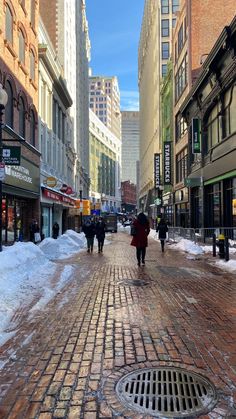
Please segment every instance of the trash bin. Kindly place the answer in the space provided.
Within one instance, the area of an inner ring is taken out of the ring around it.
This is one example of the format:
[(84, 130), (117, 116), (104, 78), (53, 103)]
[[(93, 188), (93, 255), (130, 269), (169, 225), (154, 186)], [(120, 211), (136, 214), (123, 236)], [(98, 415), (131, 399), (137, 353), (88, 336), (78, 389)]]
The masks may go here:
[(223, 234), (219, 234), (218, 238), (219, 256), (220, 259), (224, 259), (225, 257), (225, 236)]

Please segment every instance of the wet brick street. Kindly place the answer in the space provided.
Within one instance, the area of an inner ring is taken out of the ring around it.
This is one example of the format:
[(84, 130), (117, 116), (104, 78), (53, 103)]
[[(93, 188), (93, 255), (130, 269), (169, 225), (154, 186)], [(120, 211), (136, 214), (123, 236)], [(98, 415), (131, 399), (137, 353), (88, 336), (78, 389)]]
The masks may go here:
[(113, 242), (104, 248), (104, 255), (98, 254), (96, 247), (93, 254), (88, 254), (84, 251), (69, 260), (58, 263), (58, 275), (63, 267), (68, 264), (75, 267), (73, 278), (42, 311), (30, 314), (23, 309), (14, 316), (19, 323), (17, 334), (0, 349), (0, 419), (37, 418), (43, 419), (62, 418), (74, 419), (123, 418), (150, 418), (123, 405), (115, 394), (115, 385), (120, 377), (139, 368), (172, 366), (200, 374), (209, 379), (216, 389), (218, 400), (213, 410), (198, 417), (205, 418), (236, 418), (236, 276), (219, 271), (207, 263), (206, 259), (195, 260), (187, 259), (185, 255), (172, 250), (168, 245), (165, 254), (160, 253), (160, 244), (150, 239), (145, 266), (140, 268), (136, 265), (135, 249), (129, 245), (131, 237), (123, 232), (108, 237)]

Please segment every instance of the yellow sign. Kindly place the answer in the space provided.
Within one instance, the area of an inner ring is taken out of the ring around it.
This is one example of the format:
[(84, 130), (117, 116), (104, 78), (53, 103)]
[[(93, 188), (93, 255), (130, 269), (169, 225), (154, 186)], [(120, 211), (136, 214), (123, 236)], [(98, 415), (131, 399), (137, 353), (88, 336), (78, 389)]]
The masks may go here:
[(88, 200), (78, 200), (80, 199), (76, 200), (75, 204), (76, 208), (81, 209), (82, 209), (82, 214), (85, 215), (90, 215), (90, 201)]
[(232, 212), (235, 217), (236, 214), (236, 199), (233, 199), (232, 202)]
[(53, 188), (54, 187), (57, 185), (57, 179), (54, 177), (48, 177), (44, 180), (44, 184), (46, 184), (48, 186)]

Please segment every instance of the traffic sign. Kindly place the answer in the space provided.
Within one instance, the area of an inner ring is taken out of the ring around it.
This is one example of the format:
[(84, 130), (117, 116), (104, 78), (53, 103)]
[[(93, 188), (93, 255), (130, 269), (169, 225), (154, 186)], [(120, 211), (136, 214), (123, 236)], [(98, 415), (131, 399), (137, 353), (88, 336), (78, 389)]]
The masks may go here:
[(7, 165), (20, 166), (21, 162), (21, 147), (17, 146), (3, 146), (2, 149), (2, 158), (5, 164)]
[(0, 181), (4, 181), (6, 175), (5, 170), (5, 164), (4, 162), (0, 162)]

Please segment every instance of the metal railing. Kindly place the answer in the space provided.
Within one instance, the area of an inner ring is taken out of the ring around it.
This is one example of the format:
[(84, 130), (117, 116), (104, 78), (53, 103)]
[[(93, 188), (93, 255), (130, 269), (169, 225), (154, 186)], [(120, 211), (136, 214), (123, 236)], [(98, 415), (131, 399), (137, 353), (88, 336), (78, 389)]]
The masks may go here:
[(182, 238), (190, 240), (195, 243), (212, 245), (213, 241), (213, 235), (215, 234), (217, 239), (220, 234), (222, 234), (229, 239), (229, 247), (236, 247), (236, 227), (223, 227), (201, 228), (196, 229), (192, 228), (174, 227), (169, 227), (168, 235), (169, 239), (173, 240), (174, 242), (178, 241)]

